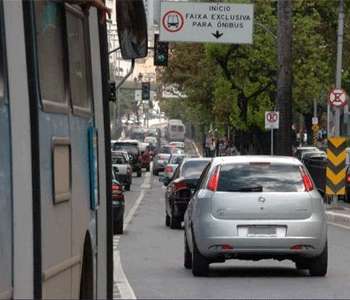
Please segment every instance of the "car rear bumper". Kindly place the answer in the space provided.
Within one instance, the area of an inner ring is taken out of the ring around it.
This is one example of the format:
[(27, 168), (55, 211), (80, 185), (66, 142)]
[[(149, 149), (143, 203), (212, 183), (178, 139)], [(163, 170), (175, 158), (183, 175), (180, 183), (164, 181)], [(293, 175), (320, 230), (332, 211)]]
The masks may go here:
[[(309, 218), (302, 220), (246, 220), (242, 221), (232, 220), (219, 220), (211, 216), (197, 224), (194, 224), (195, 236), (196, 243), (199, 250), (202, 254), (208, 257), (216, 257), (224, 254), (259, 255), (264, 256), (268, 255), (275, 256), (281, 255), (292, 256), (294, 255), (299, 256), (311, 257), (319, 255), (324, 248), (327, 238), (327, 223), (323, 218), (314, 215)], [(241, 236), (238, 229), (239, 226), (248, 226), (250, 225), (258, 226), (261, 225), (270, 225), (282, 227), (286, 226), (286, 232), (285, 236)], [(223, 250), (221, 245), (230, 245), (233, 249)], [(292, 246), (301, 245), (308, 246), (301, 249), (293, 249)]]
[(113, 221), (117, 221), (123, 218), (124, 212), (124, 202), (118, 201), (114, 201), (113, 199)]
[(123, 185), (130, 185), (132, 181), (132, 176), (130, 175), (118, 174), (117, 176), (117, 180)]

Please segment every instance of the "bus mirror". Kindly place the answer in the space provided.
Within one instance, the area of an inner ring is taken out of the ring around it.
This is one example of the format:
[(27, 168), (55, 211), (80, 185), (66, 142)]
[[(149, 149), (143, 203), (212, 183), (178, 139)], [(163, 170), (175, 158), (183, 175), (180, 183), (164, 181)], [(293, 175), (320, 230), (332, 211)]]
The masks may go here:
[(148, 53), (148, 47), (147, 26), (146, 15), (143, 0), (117, 0), (116, 3), (117, 21), (117, 25), (119, 41), (122, 55), (123, 59), (133, 59), (146, 57)]

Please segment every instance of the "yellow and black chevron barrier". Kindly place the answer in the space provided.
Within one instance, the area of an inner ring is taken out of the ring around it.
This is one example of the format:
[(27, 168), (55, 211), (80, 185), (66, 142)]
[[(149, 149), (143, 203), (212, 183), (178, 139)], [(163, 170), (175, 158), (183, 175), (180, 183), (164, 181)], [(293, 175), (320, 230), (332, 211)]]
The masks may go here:
[(328, 139), (327, 160), (328, 160), (326, 174), (326, 195), (345, 195), (345, 189), (346, 167), (346, 139), (342, 137), (333, 137)]

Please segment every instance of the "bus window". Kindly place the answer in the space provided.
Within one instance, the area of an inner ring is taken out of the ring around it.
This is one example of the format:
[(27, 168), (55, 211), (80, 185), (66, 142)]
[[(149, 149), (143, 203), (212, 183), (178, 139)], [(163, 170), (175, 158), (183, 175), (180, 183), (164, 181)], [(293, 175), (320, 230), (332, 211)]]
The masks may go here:
[(80, 8), (67, 7), (66, 11), (67, 29), (68, 42), (69, 60), (70, 79), (71, 97), (73, 108), (73, 113), (83, 115), (89, 114), (91, 110), (92, 96), (90, 70), (90, 64), (88, 58), (87, 43), (88, 39), (87, 24), (84, 14), (80, 10)]
[(41, 96), (44, 111), (59, 112), (68, 112), (68, 106), (66, 94), (65, 73), (64, 37), (62, 30), (64, 22), (63, 6), (51, 1), (35, 1), (36, 33), (38, 65), (39, 69), (39, 77)]
[(175, 132), (177, 127), (176, 125), (172, 125), (171, 127), (171, 131)]
[(178, 127), (178, 132), (183, 132), (184, 131), (184, 127), (182, 126), (178, 126), (177, 129)]

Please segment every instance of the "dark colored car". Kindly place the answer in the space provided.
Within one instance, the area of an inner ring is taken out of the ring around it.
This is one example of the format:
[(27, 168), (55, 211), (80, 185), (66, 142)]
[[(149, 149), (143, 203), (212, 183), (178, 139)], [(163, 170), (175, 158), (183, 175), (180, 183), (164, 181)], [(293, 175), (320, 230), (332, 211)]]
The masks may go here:
[(158, 153), (153, 159), (153, 175), (154, 175), (158, 176), (159, 172), (165, 171), (164, 170), (165, 166), (167, 165), (170, 157), (170, 154), (164, 153)]
[(136, 172), (138, 177), (142, 177), (142, 172), (141, 163), (139, 159), (140, 155), (141, 154), (139, 149), (138, 142), (136, 141), (118, 141), (113, 144), (113, 151), (119, 151), (117, 150), (127, 151), (131, 158), (129, 162), (132, 168), (133, 172)]
[(188, 204), (193, 194), (197, 187), (197, 184), (202, 173), (211, 160), (210, 158), (188, 158), (183, 160), (182, 164), (177, 168), (171, 181), (164, 176), (160, 179), (167, 188), (165, 198), (166, 215), (165, 220), (166, 225), (173, 229), (181, 228), (181, 223), (184, 219), (184, 215)]
[(112, 196), (113, 218), (113, 233), (116, 234), (123, 234), (124, 216), (125, 204), (125, 200), (123, 192), (123, 186), (116, 180), (113, 171), (112, 174)]

